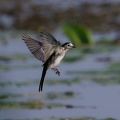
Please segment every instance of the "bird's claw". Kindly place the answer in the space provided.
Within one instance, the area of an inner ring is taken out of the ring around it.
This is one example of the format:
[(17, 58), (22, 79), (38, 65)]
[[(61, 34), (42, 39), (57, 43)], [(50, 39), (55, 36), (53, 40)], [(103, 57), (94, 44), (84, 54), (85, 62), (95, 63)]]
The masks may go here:
[(55, 73), (58, 74), (60, 77), (60, 72), (58, 71)]
[(56, 74), (60, 76), (60, 73), (58, 69), (54, 68), (51, 69), (56, 73)]

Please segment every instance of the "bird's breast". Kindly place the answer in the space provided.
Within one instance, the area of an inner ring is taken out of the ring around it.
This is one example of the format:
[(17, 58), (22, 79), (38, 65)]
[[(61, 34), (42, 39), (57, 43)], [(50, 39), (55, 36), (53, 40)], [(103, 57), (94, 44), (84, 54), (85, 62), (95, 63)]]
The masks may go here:
[(59, 65), (60, 61), (63, 59), (64, 55), (63, 54), (61, 55), (56, 56), (56, 57), (50, 67), (53, 68), (58, 65)]

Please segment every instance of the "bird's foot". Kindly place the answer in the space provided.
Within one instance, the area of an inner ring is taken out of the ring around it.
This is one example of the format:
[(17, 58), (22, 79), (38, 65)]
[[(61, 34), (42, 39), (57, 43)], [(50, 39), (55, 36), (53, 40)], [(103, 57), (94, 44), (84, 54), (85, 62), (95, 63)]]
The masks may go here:
[(55, 73), (58, 74), (60, 77), (60, 72), (58, 71)]
[(56, 73), (56, 74), (60, 76), (60, 73), (58, 69), (54, 68), (51, 69)]

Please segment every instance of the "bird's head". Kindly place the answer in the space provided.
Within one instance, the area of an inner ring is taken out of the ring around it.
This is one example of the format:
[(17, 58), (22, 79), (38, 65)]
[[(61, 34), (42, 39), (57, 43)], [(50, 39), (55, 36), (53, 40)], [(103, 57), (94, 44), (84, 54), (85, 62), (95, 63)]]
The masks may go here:
[(64, 47), (66, 49), (76, 48), (72, 43), (68, 42), (65, 43), (61, 46)]

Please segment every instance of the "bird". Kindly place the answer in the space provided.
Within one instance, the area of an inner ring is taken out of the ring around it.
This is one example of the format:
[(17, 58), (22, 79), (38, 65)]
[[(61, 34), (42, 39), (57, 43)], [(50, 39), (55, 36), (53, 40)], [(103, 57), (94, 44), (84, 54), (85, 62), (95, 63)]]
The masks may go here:
[(76, 47), (70, 42), (67, 42), (63, 44), (62, 44), (53, 37), (50, 33), (43, 30), (41, 30), (40, 33), (40, 38), (42, 39), (38, 40), (32, 38), (27, 34), (23, 34), (22, 36), (22, 40), (23, 40), (30, 51), (37, 59), (43, 62), (43, 69), (41, 79), (39, 84), (39, 88), (38, 90), (40, 93), (43, 89), (43, 85), (46, 73), (48, 69), (49, 69), (53, 70), (56, 74), (60, 76), (60, 71), (56, 68), (54, 67), (58, 65), (59, 65), (61, 60), (64, 58), (65, 54), (69, 49), (74, 48)]

